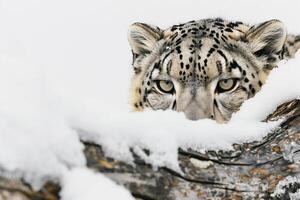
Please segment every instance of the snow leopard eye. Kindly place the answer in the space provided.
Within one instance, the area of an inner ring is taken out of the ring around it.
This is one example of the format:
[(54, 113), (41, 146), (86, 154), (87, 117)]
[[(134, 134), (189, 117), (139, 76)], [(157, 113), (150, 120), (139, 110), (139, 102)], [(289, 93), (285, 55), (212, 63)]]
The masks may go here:
[(219, 81), (217, 86), (216, 91), (219, 93), (227, 92), (233, 90), (237, 84), (238, 83), (238, 79), (236, 78), (232, 78), (228, 79), (224, 79)]
[(157, 80), (156, 83), (157, 88), (160, 92), (165, 93), (167, 93), (172, 94), (174, 91), (174, 86), (172, 82), (173, 81), (167, 80)]

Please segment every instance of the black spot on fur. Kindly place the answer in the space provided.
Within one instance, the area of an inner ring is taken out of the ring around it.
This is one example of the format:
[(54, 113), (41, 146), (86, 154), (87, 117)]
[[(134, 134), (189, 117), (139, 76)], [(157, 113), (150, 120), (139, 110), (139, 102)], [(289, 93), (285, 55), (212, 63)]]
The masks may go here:
[(181, 38), (180, 38), (176, 40), (175, 45), (176, 46), (177, 46), (182, 42)]
[(204, 26), (199, 26), (199, 30), (205, 30), (207, 28)]
[(194, 32), (198, 32), (198, 29), (196, 28), (192, 28), (193, 33)]
[(221, 50), (217, 50), (217, 51), (224, 59), (227, 65), (228, 60), (227, 62), (227, 57), (225, 55)]
[(171, 36), (170, 39), (173, 41), (178, 35), (177, 31), (176, 33)]
[(231, 63), (230, 61), (230, 67), (234, 69), (238, 67), (238, 65), (236, 61), (234, 60), (233, 59)]
[(216, 38), (214, 38), (214, 41), (218, 44), (220, 44), (220, 41)]
[(176, 110), (176, 99), (173, 103), (172, 108), (174, 110)]
[(227, 27), (232, 28), (236, 27), (237, 26), (239, 25), (235, 24), (237, 23), (231, 22), (227, 24)]
[(213, 47), (217, 49), (218, 47), (218, 45), (214, 44)]
[(198, 70), (201, 71), (201, 66), (199, 62), (198, 65)]
[(224, 42), (226, 42), (226, 40), (222, 35), (221, 40)]
[(187, 33), (186, 33), (181, 36), (183, 38), (187, 37)]
[(208, 53), (211, 54), (215, 51), (215, 48), (211, 48)]
[(172, 25), (171, 31), (173, 31), (177, 30), (177, 26), (175, 24), (173, 27)]
[(181, 49), (180, 46), (178, 46), (177, 45), (176, 50), (179, 55), (181, 53)]
[(228, 40), (227, 36), (223, 35), (222, 34), (221, 39), (226, 42), (226, 40)]
[(215, 23), (214, 24), (221, 27), (225, 27), (223, 26), (225, 25), (219, 22), (217, 22)]
[(143, 101), (146, 102), (148, 93), (148, 91), (146, 87), (144, 91)]
[(218, 109), (218, 104), (216, 100), (214, 98), (214, 104)]
[(135, 74), (139, 74), (141, 71), (141, 69), (139, 68), (134, 67), (134, 72)]

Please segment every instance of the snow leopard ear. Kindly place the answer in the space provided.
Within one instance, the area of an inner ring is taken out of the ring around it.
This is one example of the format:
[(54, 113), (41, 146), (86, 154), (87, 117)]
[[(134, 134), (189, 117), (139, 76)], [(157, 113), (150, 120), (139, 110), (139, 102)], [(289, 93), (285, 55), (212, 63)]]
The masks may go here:
[(281, 59), (284, 59), (289, 60), (287, 59), (295, 58), (294, 57), (296, 53), (300, 48), (300, 35), (288, 35), (286, 41), (281, 55)]
[(133, 23), (129, 28), (128, 37), (129, 43), (131, 47), (134, 54), (138, 55), (150, 53), (154, 48), (158, 40), (160, 40), (163, 36), (162, 31), (157, 27), (149, 25), (142, 23)]
[(255, 55), (266, 61), (266, 62), (270, 64), (277, 63), (279, 60), (280, 54), (283, 49), (284, 44), (286, 40), (287, 35), (286, 30), (283, 23), (281, 21), (277, 20), (270, 20), (255, 26), (251, 27), (247, 33), (246, 34), (246, 40), (249, 44), (251, 49), (254, 54)]

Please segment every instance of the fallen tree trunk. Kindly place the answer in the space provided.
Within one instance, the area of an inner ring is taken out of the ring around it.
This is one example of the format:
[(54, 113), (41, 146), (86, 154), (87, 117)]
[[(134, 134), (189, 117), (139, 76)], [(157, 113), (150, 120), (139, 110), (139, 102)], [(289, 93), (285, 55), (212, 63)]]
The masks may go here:
[[(279, 106), (275, 112), (267, 117), (266, 121), (276, 120), (279, 118), (285, 118), (284, 122), (277, 129), (270, 133), (261, 141), (254, 141), (250, 143), (237, 144), (233, 144), (234, 151), (209, 151), (205, 153), (195, 152), (197, 151), (178, 149), (178, 158), (183, 174), (174, 171), (165, 167), (156, 169), (153, 168), (136, 155), (134, 155), (135, 161), (135, 166), (106, 157), (100, 145), (84, 142), (85, 148), (84, 152), (88, 162), (88, 167), (104, 174), (116, 182), (126, 187), (136, 199), (150, 200), (199, 199), (229, 199), (233, 200), (248, 199), (290, 199), (290, 195), (296, 192), (300, 187), (300, 182), (293, 182), (283, 187), (283, 192), (276, 196), (271, 195), (279, 182), (289, 176), (296, 175), (300, 170), (298, 163), (300, 159), (300, 100), (294, 100)], [(20, 200), (34, 199), (37, 200), (52, 200), (59, 199), (59, 186), (52, 183), (47, 183), (41, 191), (34, 191), (25, 182), (4, 178), (0, 178), (0, 200), (5, 199), (14, 199), (18, 196)]]

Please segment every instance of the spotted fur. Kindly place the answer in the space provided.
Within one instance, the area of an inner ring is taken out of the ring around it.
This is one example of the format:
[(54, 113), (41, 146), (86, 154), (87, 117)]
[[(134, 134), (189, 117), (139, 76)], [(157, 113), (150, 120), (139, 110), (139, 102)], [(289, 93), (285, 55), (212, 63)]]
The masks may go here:
[[(265, 82), (268, 74), (277, 64), (280, 60), (292, 58), (300, 46), (300, 37), (287, 34), (282, 22), (275, 20), (268, 21), (254, 26), (250, 26), (241, 22), (231, 22), (218, 18), (193, 21), (182, 24), (176, 25), (164, 30), (157, 27), (141, 23), (135, 23), (130, 27), (128, 37), (132, 49), (134, 74), (132, 80), (131, 102), (134, 111), (141, 111), (147, 108), (154, 110), (160, 109), (164, 110), (171, 109), (185, 113), (186, 117), (192, 120), (204, 118), (211, 118), (221, 123), (226, 122), (231, 118), (232, 113), (238, 111), (242, 103), (256, 94)], [(163, 90), (162, 86), (169, 91)]]

